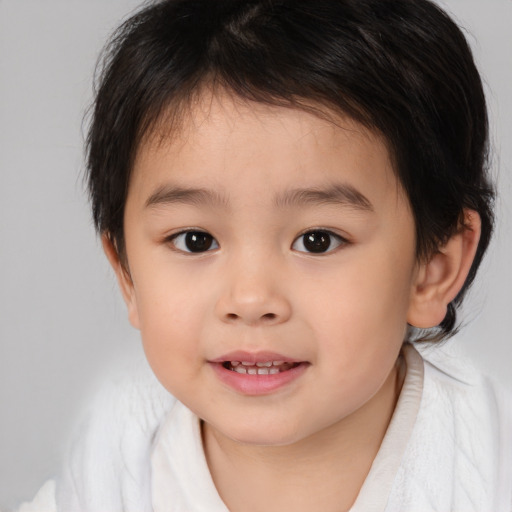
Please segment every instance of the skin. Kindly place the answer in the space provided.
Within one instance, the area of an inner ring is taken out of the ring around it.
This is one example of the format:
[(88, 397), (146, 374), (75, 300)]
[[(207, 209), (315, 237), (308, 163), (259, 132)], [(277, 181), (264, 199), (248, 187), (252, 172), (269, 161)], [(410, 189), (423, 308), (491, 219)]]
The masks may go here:
[[(122, 265), (108, 238), (104, 237), (105, 250), (117, 274), (132, 324), (140, 330), (148, 362), (163, 385), (202, 419), (205, 453), (216, 487), (230, 511), (314, 510), (331, 511), (348, 510), (355, 500), (383, 438), (400, 391), (399, 355), (408, 322), (421, 327), (436, 325), (443, 319), (446, 306), (463, 284), (478, 242), (478, 215), (467, 212), (468, 229), (460, 233), (426, 263), (416, 261), (415, 232), (410, 206), (394, 173), (385, 140), (349, 119), (337, 118), (335, 123), (299, 110), (244, 103), (227, 95), (206, 96), (194, 107), (173, 139), (155, 134), (144, 141), (137, 154), (125, 209), (126, 265)], [(270, 393), (250, 396), (221, 383), (209, 362), (235, 350), (276, 352), (306, 363), (306, 370), (290, 383)], [(190, 254), (180, 233), (188, 229), (209, 233), (213, 237), (211, 250)], [(331, 232), (331, 247), (324, 253), (307, 252), (302, 234), (319, 230)], [(332, 191), (336, 187), (358, 194), (358, 203), (349, 195), (321, 200), (314, 194), (293, 195), (293, 191)], [(200, 196), (183, 191), (202, 188)]]

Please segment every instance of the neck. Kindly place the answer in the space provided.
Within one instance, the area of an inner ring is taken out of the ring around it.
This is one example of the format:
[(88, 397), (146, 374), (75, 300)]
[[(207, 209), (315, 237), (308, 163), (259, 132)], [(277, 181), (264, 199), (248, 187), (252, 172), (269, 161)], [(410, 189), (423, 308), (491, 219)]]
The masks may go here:
[(221, 497), (231, 512), (270, 512), (288, 510), (296, 512), (316, 510), (338, 512), (350, 509), (356, 498), (375, 458), (392, 416), (403, 382), (403, 372), (399, 371), (400, 358), (384, 384), (375, 396), (355, 412), (331, 426), (293, 444), (284, 446), (256, 446), (239, 443), (228, 438), (208, 425), (203, 425), (203, 434), (205, 453), (213, 480)]

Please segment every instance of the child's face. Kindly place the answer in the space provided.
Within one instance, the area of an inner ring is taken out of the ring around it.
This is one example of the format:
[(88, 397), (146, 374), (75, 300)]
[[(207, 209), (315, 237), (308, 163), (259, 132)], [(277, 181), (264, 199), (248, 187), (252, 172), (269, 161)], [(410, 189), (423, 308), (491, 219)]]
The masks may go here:
[[(342, 428), (354, 411), (362, 409), (394, 375), (394, 367), (403, 339), (418, 268), (415, 256), (415, 234), (413, 217), (393, 170), (384, 140), (349, 119), (339, 119), (338, 126), (303, 111), (236, 102), (229, 97), (205, 99), (185, 121), (178, 138), (143, 143), (136, 159), (125, 211), (126, 250), (131, 280), (125, 279), (124, 290), (132, 323), (140, 329), (147, 358), (161, 383), (219, 434), (244, 442), (259, 444), (289, 444), (330, 428)], [(233, 361), (257, 363), (245, 375)], [(269, 367), (271, 361), (283, 361), (287, 364)], [(259, 369), (270, 374), (253, 375)]]

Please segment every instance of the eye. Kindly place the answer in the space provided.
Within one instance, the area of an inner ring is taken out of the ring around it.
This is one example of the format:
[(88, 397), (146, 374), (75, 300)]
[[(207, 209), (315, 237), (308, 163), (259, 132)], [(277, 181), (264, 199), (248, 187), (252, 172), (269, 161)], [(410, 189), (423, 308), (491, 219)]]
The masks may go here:
[(218, 249), (219, 247), (218, 243), (213, 236), (206, 232), (200, 231), (185, 231), (171, 236), (170, 241), (175, 248), (180, 251), (190, 253), (200, 253)]
[(344, 238), (331, 232), (324, 230), (312, 230), (303, 234), (295, 240), (291, 248), (299, 252), (316, 253), (325, 253), (333, 250), (347, 242)]

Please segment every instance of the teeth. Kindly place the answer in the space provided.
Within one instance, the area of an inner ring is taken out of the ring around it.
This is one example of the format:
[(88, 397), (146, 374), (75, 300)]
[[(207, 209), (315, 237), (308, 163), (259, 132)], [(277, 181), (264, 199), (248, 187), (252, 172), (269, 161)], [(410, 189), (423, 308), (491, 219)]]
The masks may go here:
[(280, 361), (270, 361), (253, 363), (251, 362), (245, 361), (239, 362), (241, 361), (230, 361), (231, 366), (235, 367), (241, 364), (244, 366), (250, 366), (265, 367), (278, 366), (282, 366), (287, 361), (283, 361), (279, 360)]
[(294, 367), (294, 363), (289, 363), (285, 361), (268, 361), (253, 363), (245, 361), (230, 361), (225, 364), (226, 368), (241, 374), (258, 375), (274, 375), (279, 373), (282, 371), (286, 371)]

